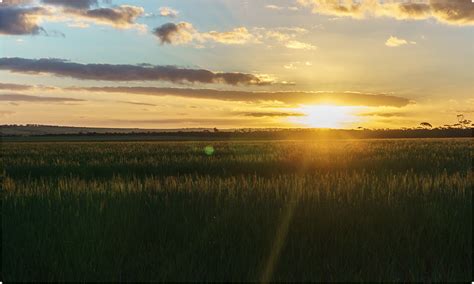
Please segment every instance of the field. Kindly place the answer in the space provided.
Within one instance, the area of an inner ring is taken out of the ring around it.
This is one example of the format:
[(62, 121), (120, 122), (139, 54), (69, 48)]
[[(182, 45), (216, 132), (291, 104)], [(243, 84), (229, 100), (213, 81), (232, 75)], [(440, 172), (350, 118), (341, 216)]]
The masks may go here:
[(472, 139), (384, 139), (376, 140), (275, 141), (127, 142), (95, 142), (1, 143), (2, 189), (2, 281), (186, 281), (428, 281), (472, 281), (472, 169), (474, 144)]

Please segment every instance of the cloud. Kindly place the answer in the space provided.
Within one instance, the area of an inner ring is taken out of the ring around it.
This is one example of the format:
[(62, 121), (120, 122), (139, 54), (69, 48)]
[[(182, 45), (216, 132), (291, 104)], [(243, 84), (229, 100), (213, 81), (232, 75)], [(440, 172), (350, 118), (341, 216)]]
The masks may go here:
[(220, 73), (202, 69), (188, 69), (171, 66), (137, 65), (87, 64), (76, 63), (58, 59), (45, 58), (41, 59), (10, 58), (0, 58), (0, 70), (7, 70), (14, 73), (35, 74), (48, 74), (60, 77), (68, 77), (83, 80), (116, 81), (167, 81), (177, 83), (187, 82), (194, 83), (220, 83), (234, 85), (240, 84), (249, 85), (264, 85), (272, 82), (265, 81), (257, 76), (252, 74), (242, 73)]
[[(220, 117), (202, 118), (190, 117), (188, 118), (174, 118), (152, 119), (138, 119), (134, 120), (116, 119), (103, 121), (107, 123), (113, 122), (121, 125), (136, 124), (154, 124), (152, 125), (161, 124), (171, 124), (174, 128), (177, 124), (181, 124), (188, 129), (190, 125), (200, 128), (204, 125), (208, 125), (212, 126), (219, 125), (238, 125), (242, 124), (243, 118), (224, 118)], [(246, 125), (251, 125), (253, 121), (245, 121)]]
[(135, 28), (141, 30), (145, 30), (146, 26), (136, 23), (136, 19), (144, 14), (144, 9), (140, 7), (125, 5), (109, 8), (103, 8), (89, 9), (92, 5), (97, 5), (97, 1), (89, 0), (43, 0), (44, 6), (40, 7), (24, 7), (22, 3), (28, 3), (19, 1), (0, 6), (0, 34), (13, 35), (24, 35), (28, 34), (35, 35), (41, 33), (48, 35), (64, 35), (57, 31), (48, 34), (39, 24), (41, 22), (72, 22), (71, 26), (85, 28), (88, 22), (101, 25), (107, 25), (122, 29), (127, 28)]
[(38, 7), (29, 8), (19, 7), (4, 7), (0, 6), (0, 34), (7, 35), (28, 35), (26, 34), (35, 35), (45, 31), (43, 28), (39, 26), (39, 17), (46, 11), (42, 8)]
[(399, 38), (392, 36), (390, 36), (390, 37), (385, 43), (386, 46), (393, 47), (397, 47), (399, 46), (408, 44), (408, 42), (404, 39)]
[(192, 24), (186, 22), (182, 22), (177, 24), (171, 23), (166, 23), (158, 27), (153, 30), (153, 34), (160, 39), (161, 44), (182, 44), (190, 42), (193, 40), (193, 37), (196, 32)]
[(201, 33), (196, 30), (191, 23), (185, 22), (181, 22), (177, 24), (173, 23), (166, 23), (154, 29), (153, 34), (160, 39), (161, 44), (183, 44), (195, 41), (199, 43), (203, 43), (209, 41), (225, 44), (244, 44), (250, 42), (257, 42), (256, 38), (244, 27), (233, 28), (233, 30), (225, 32), (209, 31), (211, 32)]
[(55, 5), (69, 8), (80, 9), (88, 9), (92, 6), (97, 6), (99, 1), (95, 0), (42, 0), (43, 3), (49, 5)]
[(166, 23), (154, 29), (153, 34), (159, 38), (161, 44), (181, 44), (194, 43), (198, 46), (202, 46), (203, 43), (210, 42), (232, 45), (238, 45), (250, 43), (262, 43), (263, 40), (273, 40), (278, 42), (291, 49), (301, 49), (312, 50), (317, 48), (313, 45), (293, 39), (299, 34), (306, 33), (308, 30), (297, 27), (286, 27), (270, 29), (262, 28), (254, 28), (251, 30), (245, 27), (238, 27), (229, 31), (221, 32), (217, 31), (199, 32), (191, 23), (185, 22), (181, 22), (177, 24), (173, 23)]
[(29, 90), (33, 88), (33, 86), (29, 85), (18, 84), (0, 83), (0, 90)]
[(0, 2), (0, 7), (11, 6), (24, 6), (29, 5), (33, 3), (33, 0), (4, 0)]
[(272, 10), (280, 11), (283, 10), (297, 11), (298, 9), (298, 7), (294, 6), (281, 6), (270, 4), (269, 5), (265, 5), (265, 8)]
[(241, 114), (245, 116), (256, 117), (290, 117), (305, 116), (305, 114), (300, 113), (296, 113), (278, 112), (245, 112)]
[(180, 13), (178, 11), (173, 9), (169, 7), (161, 7), (159, 10), (159, 15), (163, 17), (168, 17), (173, 18), (178, 17), (176, 16)]
[(308, 104), (329, 104), (359, 106), (387, 106), (402, 107), (409, 104), (410, 100), (405, 98), (382, 94), (374, 94), (354, 92), (302, 92), (298, 91), (280, 92), (265, 92), (237, 91), (206, 89), (172, 88), (142, 87), (91, 87), (85, 88), (77, 87), (67, 88), (71, 91), (99, 92), (108, 93), (119, 93), (158, 96), (174, 96), (188, 98), (207, 99), (227, 101), (235, 101), (251, 103), (257, 103), (265, 101), (278, 102), (291, 105)]
[(308, 61), (303, 62), (298, 61), (292, 62), (291, 62), (282, 66), (286, 69), (294, 70), (299, 68), (300, 67), (305, 67), (312, 66), (312, 63)]
[(303, 6), (310, 7), (314, 13), (344, 17), (349, 17), (361, 19), (369, 16), (374, 17), (389, 17), (401, 20), (423, 20), (431, 18), (435, 19), (440, 22), (453, 25), (474, 25), (474, 5), (471, 0), (438, 0), (414, 1), (390, 1), (368, 0), (361, 1), (343, 0), (339, 1), (325, 0), (298, 0), (298, 3)]
[(285, 45), (287, 48), (294, 49), (315, 50), (317, 47), (311, 44), (302, 42), (295, 40), (290, 40), (292, 41), (288, 41)]
[(117, 101), (120, 103), (129, 104), (143, 106), (156, 106), (155, 104), (145, 103), (140, 102), (126, 101)]
[(368, 113), (362, 113), (357, 115), (362, 116), (375, 116), (388, 118), (393, 117), (402, 117), (406, 116), (406, 113), (396, 112), (370, 112)]
[(273, 10), (282, 10), (286, 8), (282, 6), (280, 6), (274, 5), (270, 4), (271, 5), (266, 5), (265, 8)]
[(78, 99), (59, 97), (53, 97), (35, 96), (19, 94), (0, 94), (0, 101), (19, 102), (19, 101), (24, 102), (48, 102), (55, 103), (74, 102), (78, 102), (83, 101), (85, 100)]
[(109, 8), (102, 8), (83, 10), (85, 9), (79, 9), (67, 8), (63, 10), (63, 13), (67, 15), (72, 16), (74, 21), (90, 21), (96, 24), (109, 25), (118, 28), (136, 28), (143, 29), (143, 26), (135, 23), (136, 19), (144, 14), (144, 9), (141, 7), (126, 5), (122, 5), (117, 7)]
[(414, 41), (408, 41), (404, 39), (399, 38), (395, 36), (391, 36), (386, 40), (385, 45), (391, 47), (396, 47), (409, 44), (414, 44), (412, 45), (418, 44)]
[(254, 35), (249, 32), (247, 28), (243, 27), (238, 27), (230, 31), (224, 32), (211, 31), (206, 33), (202, 33), (200, 36), (205, 40), (211, 40), (215, 42), (226, 44), (243, 44), (251, 42), (258, 42)]

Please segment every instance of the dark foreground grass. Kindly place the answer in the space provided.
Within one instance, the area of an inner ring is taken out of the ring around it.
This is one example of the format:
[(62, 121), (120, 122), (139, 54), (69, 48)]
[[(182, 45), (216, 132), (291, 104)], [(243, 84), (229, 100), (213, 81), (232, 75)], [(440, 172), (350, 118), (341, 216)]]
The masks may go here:
[(202, 143), (104, 143), (2, 144), (2, 154), (5, 176), (2, 182), (2, 277), (4, 281), (53, 280), (100, 281), (306, 281), (470, 281), (472, 277), (472, 140), (375, 140), (371, 141), (215, 143), (215, 155), (205, 156)]

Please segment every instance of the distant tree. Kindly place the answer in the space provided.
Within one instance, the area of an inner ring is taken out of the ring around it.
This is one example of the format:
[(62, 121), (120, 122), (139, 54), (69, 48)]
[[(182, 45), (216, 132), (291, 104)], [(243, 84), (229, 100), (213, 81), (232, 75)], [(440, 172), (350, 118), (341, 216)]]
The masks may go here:
[(471, 120), (465, 119), (464, 115), (463, 114), (459, 114), (458, 116), (457, 114), (458, 123), (460, 126), (460, 127), (464, 129), (464, 128), (468, 128), (471, 123)]
[(218, 132), (220, 131), (216, 128), (214, 128), (213, 130), (214, 132)]
[(422, 122), (421, 124), (420, 122), (420, 126), (426, 129), (431, 129), (433, 127), (430, 123), (426, 122)]
[(461, 122), (463, 124), (463, 128), (468, 128), (471, 123), (471, 120), (468, 120), (466, 119)]

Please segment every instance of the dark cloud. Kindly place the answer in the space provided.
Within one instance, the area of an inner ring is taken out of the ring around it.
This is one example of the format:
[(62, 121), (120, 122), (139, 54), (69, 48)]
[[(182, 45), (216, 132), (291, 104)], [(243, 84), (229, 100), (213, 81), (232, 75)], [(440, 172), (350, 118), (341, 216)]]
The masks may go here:
[(431, 0), (430, 3), (434, 15), (439, 19), (448, 23), (463, 25), (474, 25), (474, 3), (470, 0)]
[(216, 73), (208, 70), (200, 69), (189, 69), (179, 68), (172, 66), (129, 65), (93, 64), (83, 64), (70, 62), (59, 59), (35, 59), (13, 58), (0, 58), (0, 70), (6, 70), (17, 73), (36, 74), (44, 73), (62, 77), (69, 77), (77, 79), (86, 80), (121, 81), (168, 81), (176, 83), (188, 82), (195, 83), (222, 83), (234, 85), (239, 84), (253, 84), (258, 85), (267, 84), (254, 75), (243, 73)]
[(94, 6), (98, 5), (98, 1), (96, 0), (41, 0), (44, 4), (61, 6), (64, 7), (79, 9), (88, 9), (92, 6)]
[(155, 34), (160, 40), (162, 44), (165, 43), (171, 43), (171, 35), (178, 32), (178, 27), (176, 24), (172, 23), (166, 23), (161, 26), (154, 29), (153, 34)]
[(83, 101), (85, 100), (78, 99), (59, 97), (53, 97), (35, 96), (19, 94), (0, 94), (0, 101), (17, 102), (19, 101), (24, 102), (48, 102), (55, 103), (74, 102), (78, 102)]
[(106, 24), (111, 25), (118, 27), (128, 27), (135, 24), (135, 20), (139, 17), (144, 14), (144, 9), (141, 7), (123, 5), (118, 7), (108, 8), (103, 8), (91, 9), (87, 10), (83, 9), (66, 8), (63, 12), (76, 17), (81, 18), (92, 20), (98, 23)]
[(166, 23), (158, 27), (153, 30), (153, 34), (160, 39), (161, 44), (184, 43), (191, 41), (192, 37), (191, 33), (193, 28), (191, 24), (184, 22), (182, 22), (177, 24), (173, 23)]
[(44, 9), (39, 7), (28, 8), (18, 7), (4, 7), (0, 6), (0, 34), (9, 35), (28, 35), (26, 34), (35, 35), (45, 30), (38, 25), (38, 21), (37, 17), (44, 13)]
[(409, 104), (410, 100), (400, 97), (381, 94), (369, 94), (354, 92), (300, 92), (296, 91), (288, 92), (262, 92), (240, 91), (231, 91), (208, 89), (167, 88), (147, 87), (91, 87), (87, 88), (69, 88), (69, 90), (95, 92), (119, 93), (136, 94), (158, 96), (175, 96), (187, 98), (193, 98), (229, 101), (236, 101), (252, 103), (256, 103), (264, 101), (275, 101), (287, 104), (297, 105), (298, 104), (318, 104), (327, 103), (341, 105), (368, 106), (387, 106), (402, 107)]

